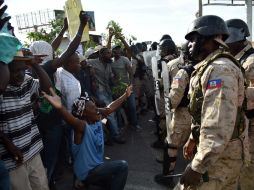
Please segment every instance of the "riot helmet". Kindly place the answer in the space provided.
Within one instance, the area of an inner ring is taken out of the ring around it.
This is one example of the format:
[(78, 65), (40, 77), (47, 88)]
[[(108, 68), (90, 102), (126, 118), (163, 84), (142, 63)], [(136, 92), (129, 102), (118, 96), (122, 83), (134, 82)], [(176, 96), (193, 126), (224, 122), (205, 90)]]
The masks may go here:
[(145, 51), (147, 51), (147, 46), (146, 42), (143, 42), (141, 43), (143, 48), (142, 49), (143, 53)]
[(138, 47), (137, 49), (136, 45), (131, 45), (130, 48), (132, 56), (135, 57), (139, 52)]
[(188, 32), (185, 37), (185, 39), (190, 40), (190, 38), (193, 33), (197, 33), (202, 36), (207, 36), (205, 37), (211, 36), (222, 35), (222, 39), (224, 40), (228, 37), (229, 33), (226, 24), (223, 19), (215, 15), (207, 15), (198, 18), (194, 20), (189, 28)]
[(225, 42), (228, 43), (232, 43), (244, 40), (246, 39), (246, 37), (250, 36), (249, 30), (247, 25), (243, 20), (239, 19), (229, 19), (231, 20), (227, 20), (226, 22), (229, 32), (229, 36)]
[(161, 37), (160, 42), (166, 39), (168, 39), (172, 40), (171, 36), (167, 34), (165, 34)]
[(229, 34), (226, 24), (223, 19), (217, 16), (213, 15), (208, 15), (197, 18), (193, 21), (191, 27), (190, 27), (188, 32), (185, 37), (186, 39), (190, 41), (189, 46), (192, 46), (188, 49), (192, 59), (197, 61), (201, 61), (207, 52), (205, 46), (204, 46), (206, 42), (209, 42), (206, 40), (212, 40), (216, 42), (225, 48), (228, 48), (224, 41), (228, 36)]
[(158, 43), (156, 42), (152, 42), (151, 46), (150, 47), (150, 51), (157, 50)]
[(160, 53), (161, 57), (163, 57), (169, 55), (175, 54), (177, 53), (177, 49), (175, 44), (174, 41), (173, 41), (169, 39), (164, 39), (166, 40), (162, 40), (159, 44)]
[(143, 47), (142, 43), (138, 43), (140, 42), (136, 43), (135, 45), (140, 53), (141, 52), (143, 51)]

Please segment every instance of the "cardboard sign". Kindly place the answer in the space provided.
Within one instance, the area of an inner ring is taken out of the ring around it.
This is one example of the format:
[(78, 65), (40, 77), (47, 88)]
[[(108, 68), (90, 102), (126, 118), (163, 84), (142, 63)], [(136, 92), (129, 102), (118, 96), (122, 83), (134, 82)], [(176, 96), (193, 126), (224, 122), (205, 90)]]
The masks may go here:
[[(78, 30), (80, 23), (79, 15), (81, 10), (83, 10), (82, 7), (81, 0), (68, 0), (65, 3), (65, 8), (64, 6), (65, 11), (65, 14), (67, 18), (68, 22), (68, 29), (71, 40), (74, 38)], [(84, 30), (82, 37), (81, 42), (88, 41), (89, 39), (89, 25), (87, 24)]]

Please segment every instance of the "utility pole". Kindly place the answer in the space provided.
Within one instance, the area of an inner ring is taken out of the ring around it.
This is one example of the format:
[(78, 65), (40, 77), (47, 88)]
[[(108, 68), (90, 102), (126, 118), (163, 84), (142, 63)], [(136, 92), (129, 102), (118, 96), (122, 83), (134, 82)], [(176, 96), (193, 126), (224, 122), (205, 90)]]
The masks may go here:
[(249, 40), (252, 41), (252, 0), (245, 0), (246, 4), (247, 14), (246, 13), (247, 19), (246, 17), (248, 27), (250, 32), (250, 35)]
[(201, 17), (203, 14), (203, 9), (202, 0), (199, 0), (199, 8), (198, 17)]

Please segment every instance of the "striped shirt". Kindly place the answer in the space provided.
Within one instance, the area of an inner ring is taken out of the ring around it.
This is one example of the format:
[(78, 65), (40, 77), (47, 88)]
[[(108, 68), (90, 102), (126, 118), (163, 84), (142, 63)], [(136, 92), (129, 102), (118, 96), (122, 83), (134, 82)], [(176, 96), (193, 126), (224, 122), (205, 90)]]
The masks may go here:
[[(19, 87), (8, 85), (6, 90), (0, 98), (0, 130), (5, 133), (18, 149), (23, 153), (24, 161), (25, 162), (32, 158), (41, 151), (43, 147), (38, 128), (33, 113), (31, 101), (31, 97), (34, 93), (38, 94), (39, 90), (39, 84), (38, 80), (34, 79), (26, 74), (23, 84)], [(5, 148), (2, 143), (0, 146), (0, 152), (1, 158), (5, 163), (6, 167), (10, 170), (16, 168), (17, 166), (12, 156)]]

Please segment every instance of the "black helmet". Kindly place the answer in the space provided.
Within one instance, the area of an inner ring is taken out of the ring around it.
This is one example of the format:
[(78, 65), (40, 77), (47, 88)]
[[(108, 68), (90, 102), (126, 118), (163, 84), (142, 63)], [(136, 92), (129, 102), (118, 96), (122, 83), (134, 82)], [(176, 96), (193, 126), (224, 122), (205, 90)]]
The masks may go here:
[(230, 34), (226, 41), (226, 43), (231, 43), (239, 41), (245, 40), (246, 37), (250, 36), (249, 30), (247, 25), (243, 20), (239, 19), (229, 19), (231, 20), (227, 20), (226, 23), (228, 27), (229, 31), (229, 35)]
[(172, 51), (176, 51), (176, 46), (174, 42), (175, 41), (173, 41), (170, 39), (164, 39), (166, 40), (162, 40), (159, 44), (160, 47), (163, 47), (168, 49)]
[(158, 43), (157, 42), (153, 42), (150, 47), (150, 49), (151, 51), (156, 50), (157, 50), (157, 47)]
[(141, 50), (146, 51), (147, 51), (147, 46), (146, 42), (142, 42), (141, 45), (142, 43), (143, 49)]
[(223, 19), (217, 16), (213, 15), (208, 15), (197, 18), (193, 21), (191, 26), (189, 28), (188, 32), (185, 37), (185, 39), (190, 40), (190, 36), (194, 33), (197, 33), (203, 36), (224, 35), (223, 36), (223, 40), (224, 40), (228, 37), (229, 33), (226, 24)]
[(165, 34), (161, 37), (160, 42), (163, 40), (168, 39), (172, 40), (171, 36), (167, 34)]
[(140, 52), (136, 46), (137, 45), (131, 45), (130, 48), (132, 55), (135, 56)]
[(142, 52), (143, 48), (143, 47), (142, 43), (138, 43), (140, 42), (136, 43), (135, 45), (139, 51), (140, 52)]

